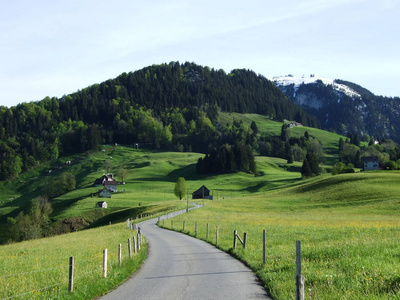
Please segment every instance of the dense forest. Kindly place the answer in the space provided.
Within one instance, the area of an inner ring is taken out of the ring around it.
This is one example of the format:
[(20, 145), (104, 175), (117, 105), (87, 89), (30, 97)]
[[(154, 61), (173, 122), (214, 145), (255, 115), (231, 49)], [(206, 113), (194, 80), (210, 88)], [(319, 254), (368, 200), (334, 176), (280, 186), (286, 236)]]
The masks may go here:
[(258, 145), (254, 131), (239, 124), (218, 124), (217, 118), (219, 111), (263, 114), (275, 120), (294, 120), (313, 127), (320, 127), (317, 118), (311, 116), (287, 99), (281, 91), (271, 82), (262, 76), (248, 70), (234, 70), (228, 74), (221, 70), (216, 70), (190, 63), (172, 62), (164, 65), (154, 65), (132, 73), (124, 73), (116, 78), (83, 89), (75, 93), (58, 98), (47, 97), (40, 101), (20, 104), (14, 107), (0, 107), (0, 180), (11, 178), (45, 161), (55, 159), (60, 155), (84, 152), (96, 148), (99, 144), (108, 143), (140, 144), (140, 147), (209, 153), (212, 148), (218, 148), (227, 143), (243, 142), (245, 144)]

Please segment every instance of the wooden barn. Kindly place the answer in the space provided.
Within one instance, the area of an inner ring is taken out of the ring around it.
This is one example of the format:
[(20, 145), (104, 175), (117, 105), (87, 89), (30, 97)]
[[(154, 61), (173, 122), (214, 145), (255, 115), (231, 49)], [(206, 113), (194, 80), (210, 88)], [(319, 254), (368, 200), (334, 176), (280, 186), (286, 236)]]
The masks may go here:
[(199, 189), (192, 193), (192, 199), (206, 199), (213, 200), (213, 196), (211, 195), (210, 194), (210, 190), (206, 187), (203, 184), (203, 186), (199, 188)]

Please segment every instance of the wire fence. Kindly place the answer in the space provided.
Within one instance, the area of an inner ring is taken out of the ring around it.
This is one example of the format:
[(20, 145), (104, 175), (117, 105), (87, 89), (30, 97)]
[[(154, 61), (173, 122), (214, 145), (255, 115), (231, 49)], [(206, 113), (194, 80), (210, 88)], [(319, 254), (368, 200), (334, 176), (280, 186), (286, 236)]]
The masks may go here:
[[(400, 274), (390, 265), (396, 262), (400, 262), (396, 249), (400, 250), (400, 231), (395, 228), (360, 229), (356, 228), (330, 228), (283, 226), (270, 226), (254, 225), (246, 226), (233, 223), (224, 224), (214, 221), (204, 221), (197, 222), (187, 216), (159, 220), (159, 226), (185, 233), (206, 241), (241, 258), (256, 271), (274, 277), (286, 272), (292, 274), (293, 288), (296, 284), (303, 285), (298, 291), (304, 296), (297, 299), (318, 297), (317, 293), (318, 289), (336, 289), (339, 293), (346, 294), (355, 293), (375, 295), (385, 295), (389, 297), (400, 297)], [(302, 264), (302, 274), (297, 272), (297, 263)], [(297, 245), (300, 241), (302, 245), (302, 251), (297, 251)], [(383, 263), (388, 260), (393, 263)]]
[[(57, 294), (68, 289), (71, 281), (70, 264), (65, 264), (52, 268), (47, 268), (17, 273), (4, 274), (0, 275), (0, 285), (4, 287), (0, 291), (0, 299), (4, 300), (9, 299), (17, 299), (57, 297)], [(123, 257), (125, 262), (128, 259), (134, 259), (134, 254), (138, 254), (140, 247), (133, 247), (136, 253), (128, 253), (128, 247), (120, 247), (121, 244), (107, 252), (107, 258), (108, 264), (104, 267), (104, 253), (102, 253), (86, 259), (79, 259), (74, 261), (74, 269), (73, 280), (78, 290), (80, 284), (86, 285), (86, 281), (102, 277), (102, 272), (105, 267), (110, 273), (117, 267), (121, 265), (119, 260)], [(138, 233), (136, 241), (142, 244), (144, 239)]]

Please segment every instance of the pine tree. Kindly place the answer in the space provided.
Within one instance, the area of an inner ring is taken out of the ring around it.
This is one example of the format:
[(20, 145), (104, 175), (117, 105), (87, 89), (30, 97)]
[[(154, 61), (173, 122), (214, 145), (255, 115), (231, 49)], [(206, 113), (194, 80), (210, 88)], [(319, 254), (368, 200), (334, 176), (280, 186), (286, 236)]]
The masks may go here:
[(303, 162), (302, 168), (301, 171), (302, 177), (307, 178), (312, 177), (312, 172), (308, 161), (306, 157)]

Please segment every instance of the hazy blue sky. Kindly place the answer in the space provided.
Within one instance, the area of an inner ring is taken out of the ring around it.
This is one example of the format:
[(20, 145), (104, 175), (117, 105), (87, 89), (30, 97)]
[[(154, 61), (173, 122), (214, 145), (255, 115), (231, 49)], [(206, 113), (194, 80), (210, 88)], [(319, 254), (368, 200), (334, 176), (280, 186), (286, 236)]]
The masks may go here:
[(0, 5), (0, 105), (10, 106), (22, 102), (41, 100), (46, 96), (61, 96), (117, 76), (123, 72), (134, 71), (153, 64), (168, 63), (172, 61), (193, 62), (229, 72), (236, 68), (250, 69), (269, 78), (287, 74), (300, 75), (313, 73), (328, 78), (348, 80), (361, 85), (379, 95), (400, 96), (400, 0), (288, 0), (272, 1), (268, 0), (190, 1), (178, 0), (160, 1), (114, 0), (110, 1), (92, 0), (1, 0)]

